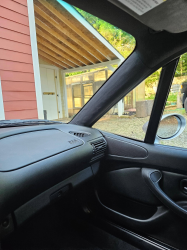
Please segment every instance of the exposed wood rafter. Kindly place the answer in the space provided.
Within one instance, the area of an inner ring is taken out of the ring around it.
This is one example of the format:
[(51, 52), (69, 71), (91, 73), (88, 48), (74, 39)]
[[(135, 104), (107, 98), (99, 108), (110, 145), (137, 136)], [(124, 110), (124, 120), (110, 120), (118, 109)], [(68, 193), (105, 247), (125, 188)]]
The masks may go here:
[(39, 49), (38, 50), (39, 55), (40, 55), (57, 64), (64, 68), (68, 69), (72, 68), (68, 66), (64, 64), (64, 63), (53, 57)]
[(58, 64), (48, 59), (40, 54), (39, 53), (39, 58), (40, 58), (47, 62), (48, 63), (61, 69), (63, 70), (66, 69), (62, 67)]
[[(64, 52), (68, 54), (73, 57), (74, 61), (73, 60), (71, 61), (80, 66), (87, 65), (88, 63), (85, 59), (80, 56), (73, 51), (72, 51), (61, 44), (61, 42), (57, 42), (57, 41), (47, 34), (45, 33), (41, 30), (37, 28), (36, 27), (36, 31), (37, 35), (39, 35), (44, 38), (51, 43), (57, 47)], [(44, 42), (44, 39), (43, 40)]]
[[(37, 18), (36, 17), (35, 21), (37, 25), (46, 31), (51, 35), (55, 37), (57, 39), (65, 44), (70, 48), (73, 49), (73, 50), (83, 56), (80, 57), (83, 57), (82, 61), (83, 61), (86, 65), (90, 63), (87, 62), (96, 63), (95, 61), (91, 59), (90, 61), (87, 57), (89, 57), (85, 52), (79, 49), (75, 46), (72, 44), (67, 40), (56, 32), (41, 21)], [(85, 56), (85, 59), (88, 59), (86, 60), (84, 60), (84, 59)]]
[(64, 72), (71, 72), (98, 67), (109, 65), (118, 60), (122, 61), (121, 55), (98, 33), (73, 7), (65, 2), (56, 0), (33, 0), (34, 2), (35, 19), (38, 49), (38, 53), (41, 58), (50, 64), (51, 64), (64, 70)]
[[(64, 23), (70, 28), (77, 34), (81, 37), (89, 44), (94, 48), (106, 58), (109, 60), (110, 60), (109, 56), (106, 53), (102, 48), (97, 45), (97, 43), (96, 43), (87, 36), (79, 29), (74, 25), (73, 25), (71, 21), (70, 21), (64, 16), (54, 7), (55, 5), (55, 1), (54, 1), (49, 4), (47, 1), (43, 0), (38, 0), (42, 5), (52, 13)], [(100, 57), (97, 58), (101, 61), (102, 61), (102, 58)], [(94, 56), (96, 56), (95, 53)]]
[[(61, 56), (63, 58), (67, 59), (67, 64), (73, 67), (80, 66), (80, 63), (75, 62), (75, 60), (69, 56), (67, 55), (59, 49), (52, 45), (48, 42), (41, 38), (42, 37), (37, 36), (37, 40), (39, 44), (40, 43), (46, 47), (53, 51), (57, 54)], [(64, 62), (66, 62), (65, 60)], [(70, 63), (72, 64), (69, 64)]]
[(88, 55), (87, 54), (87, 59), (91, 61), (95, 60), (94, 59), (94, 58), (100, 61), (100, 62), (105, 61), (101, 55), (95, 50), (86, 45), (86, 43), (84, 43), (70, 32), (66, 29), (62, 28), (63, 27), (46, 13), (37, 6), (35, 4), (35, 12), (48, 22), (50, 23), (50, 26), (52, 26), (57, 29), (64, 34), (74, 42), (80, 46), (80, 47), (86, 51)]
[[(86, 45), (79, 41), (76, 37), (66, 30), (65, 29), (61, 29), (63, 28), (49, 16), (44, 12), (37, 6), (35, 6), (35, 12), (40, 16), (46, 20), (46, 21), (50, 23), (50, 25), (57, 29), (61, 32), (63, 33), (74, 42), (81, 46), (83, 50), (80, 49), (75, 46), (72, 45), (72, 43), (70, 43), (70, 47), (74, 48), (74, 50), (79, 52), (80, 53), (88, 60), (93, 63), (97, 63), (97, 59), (90, 53), (90, 54), (83, 51), (85, 50), (90, 52), (90, 50)], [(49, 28), (54, 32), (52, 27)], [(67, 43), (67, 39), (66, 42), (66, 44), (69, 46)], [(93, 50), (92, 53), (94, 54)], [(56, 32), (55, 32), (55, 33), (59, 34)]]
[(74, 68), (75, 66), (76, 68), (76, 65), (70, 62), (64, 58), (62, 57), (58, 54), (54, 53), (54, 52), (43, 45), (39, 43), (38, 44), (38, 49), (39, 49), (50, 55), (55, 58), (59, 58), (57, 59), (66, 65), (67, 68), (69, 66)]

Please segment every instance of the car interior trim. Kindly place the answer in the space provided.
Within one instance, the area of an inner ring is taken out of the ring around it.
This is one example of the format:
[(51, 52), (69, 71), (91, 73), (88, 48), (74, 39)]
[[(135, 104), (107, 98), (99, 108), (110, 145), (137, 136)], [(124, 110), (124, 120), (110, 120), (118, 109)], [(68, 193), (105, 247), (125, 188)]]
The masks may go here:
[(144, 142), (146, 143), (153, 144), (155, 140), (156, 135), (159, 124), (162, 114), (169, 92), (172, 83), (176, 68), (178, 64), (179, 59), (175, 59), (175, 60), (171, 62), (162, 68), (162, 70), (159, 82), (158, 87), (153, 106), (151, 114), (146, 133)]

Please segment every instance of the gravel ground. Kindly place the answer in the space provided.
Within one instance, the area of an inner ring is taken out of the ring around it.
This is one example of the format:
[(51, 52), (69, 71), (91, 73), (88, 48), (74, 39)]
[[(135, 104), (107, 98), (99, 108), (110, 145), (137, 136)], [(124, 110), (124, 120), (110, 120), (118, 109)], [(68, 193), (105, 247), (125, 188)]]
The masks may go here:
[[(176, 138), (169, 140), (164, 140), (160, 141), (160, 144), (173, 146), (187, 148), (187, 124), (185, 128), (185, 129), (182, 133), (181, 135), (180, 135)], [(187, 123), (187, 114), (186, 114), (184, 109), (175, 109), (177, 110), (173, 110), (165, 111), (164, 114), (173, 113), (179, 114), (183, 115), (186, 120), (186, 125)]]
[[(95, 124), (94, 124), (93, 128), (96, 128), (105, 131), (131, 138), (141, 140), (143, 141), (145, 137), (145, 134), (142, 129), (143, 125), (148, 121), (149, 121), (149, 117), (144, 118), (130, 117), (120, 117), (112, 115), (110, 116), (106, 116), (101, 119)], [(186, 127), (182, 134), (176, 138), (169, 140), (160, 141), (160, 144), (174, 146), (180, 147), (187, 148), (187, 125)], [(185, 118), (187, 121), (187, 116), (184, 110), (182, 109), (178, 109), (174, 110), (167, 110), (163, 113), (166, 114), (171, 113), (175, 113), (182, 114)], [(71, 119), (62, 119), (62, 122), (68, 123)]]
[(127, 137), (134, 138), (132, 139), (144, 140), (145, 134), (142, 128), (145, 123), (149, 120), (149, 117), (143, 118), (138, 118), (134, 117), (124, 118), (120, 117), (120, 118), (113, 116), (103, 119), (97, 122), (93, 127), (98, 129), (106, 131)]

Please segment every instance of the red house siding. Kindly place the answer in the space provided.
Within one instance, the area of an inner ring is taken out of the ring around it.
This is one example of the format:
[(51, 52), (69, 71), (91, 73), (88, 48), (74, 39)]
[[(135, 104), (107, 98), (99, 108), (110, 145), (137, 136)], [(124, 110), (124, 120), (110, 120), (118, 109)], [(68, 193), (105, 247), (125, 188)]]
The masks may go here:
[(5, 119), (34, 119), (38, 118), (36, 98), (35, 88), (33, 67), (31, 47), (30, 39), (30, 35), (28, 15), (27, 4), (27, 0), (0, 0), (0, 74), (3, 97), (5, 115)]

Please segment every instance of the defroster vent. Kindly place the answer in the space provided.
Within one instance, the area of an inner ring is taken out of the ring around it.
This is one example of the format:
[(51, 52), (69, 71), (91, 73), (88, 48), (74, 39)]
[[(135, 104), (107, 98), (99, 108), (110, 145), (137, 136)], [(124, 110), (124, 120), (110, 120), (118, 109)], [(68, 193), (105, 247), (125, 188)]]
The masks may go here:
[(93, 156), (91, 160), (92, 161), (94, 161), (104, 156), (106, 151), (107, 145), (106, 141), (103, 139), (99, 139), (99, 140), (92, 142), (91, 143), (91, 144), (93, 148)]
[(92, 135), (90, 133), (86, 132), (79, 132), (71, 131), (68, 133), (75, 135), (73, 136), (82, 137), (86, 137)]

